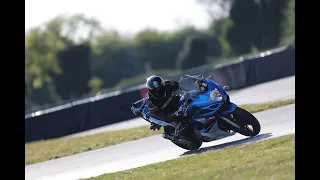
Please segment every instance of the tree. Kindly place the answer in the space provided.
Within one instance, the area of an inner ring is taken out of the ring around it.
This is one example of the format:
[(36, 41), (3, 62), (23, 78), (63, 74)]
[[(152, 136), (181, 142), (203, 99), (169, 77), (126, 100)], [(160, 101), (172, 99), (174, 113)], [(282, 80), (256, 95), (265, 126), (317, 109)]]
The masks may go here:
[[(89, 42), (91, 38), (98, 36), (102, 31), (102, 29), (97, 21), (91, 18), (88, 18), (83, 15), (66, 16), (60, 15), (45, 24), (44, 27), (37, 27), (32, 29), (26, 34), (25, 45), (25, 70), (26, 96), (27, 101), (26, 108), (31, 108), (38, 105), (43, 105), (43, 104), (56, 102), (60, 100), (60, 96), (56, 92), (56, 82), (56, 78), (63, 72), (57, 61), (56, 56), (59, 52), (84, 42)], [(88, 34), (81, 37), (79, 34), (83, 28), (87, 28)]]
[(65, 50), (59, 52), (57, 55), (59, 63), (63, 72), (62, 74), (55, 78), (55, 83), (57, 86), (57, 91), (60, 96), (64, 99), (74, 98), (81, 96), (90, 92), (90, 89), (88, 83), (91, 78), (90, 63), (90, 58), (91, 52), (90, 47), (86, 44), (80, 44), (82, 45), (72, 46)]
[(140, 61), (137, 50), (132, 43), (113, 39), (114, 40), (106, 40), (105, 43), (101, 43), (99, 53), (93, 55), (91, 60), (92, 66), (91, 70), (94, 76), (99, 77), (103, 82), (103, 88), (110, 88), (116, 85), (120, 81), (125, 78), (130, 77), (136, 76), (144, 72), (143, 63)]
[(289, 0), (260, 0), (260, 12), (259, 29), (261, 33), (257, 39), (256, 43), (255, 41), (255, 46), (259, 49), (263, 49), (272, 48), (278, 46), (279, 43), (281, 38), (282, 30), (282, 23), (284, 18), (284, 14), (283, 11), (288, 1)]
[(191, 37), (187, 39), (186, 40), (184, 46), (184, 47), (180, 53), (179, 54), (177, 62), (177, 69), (182, 70), (189, 69), (195, 67), (196, 67), (205, 63), (205, 59), (207, 52), (207, 45), (205, 41), (205, 40), (199, 38)]
[(228, 30), (227, 35), (227, 39), (231, 45), (232, 51), (234, 55), (238, 55), (242, 54), (249, 53), (254, 45), (254, 42), (256, 42), (256, 39), (260, 37), (259, 30), (259, 7), (255, 0), (234, 0), (231, 7), (230, 12), (230, 19), (232, 20), (232, 24)]
[(211, 18), (211, 24), (214, 24), (215, 22), (225, 18), (228, 17), (230, 8), (231, 8), (231, 3), (232, 5), (233, 0), (197, 0), (198, 3), (202, 4), (206, 7), (208, 14)]
[(59, 96), (55, 92), (55, 85), (53, 84), (51, 74), (58, 74), (62, 72), (55, 58), (55, 53), (59, 50), (63, 48), (63, 43), (54, 37), (49, 33), (39, 28), (34, 28), (26, 35), (25, 44), (25, 75), (26, 93), (26, 97), (27, 101), (26, 108), (30, 108), (37, 105), (47, 103), (51, 103), (57, 100), (59, 100)]
[(169, 35), (166, 33), (162, 33), (155, 31), (157, 30), (149, 29), (145, 29), (136, 35), (134, 39), (134, 44), (138, 51), (139, 57), (140, 58), (142, 62), (148, 62), (150, 63), (152, 68), (155, 69), (174, 69), (175, 65), (174, 60), (175, 60), (176, 52), (176, 48), (172, 48), (172, 42)]
[(216, 23), (211, 23), (208, 29), (208, 33), (211, 34), (218, 39), (218, 41), (222, 49), (221, 56), (227, 57), (231, 54), (231, 50), (229, 42), (227, 40), (227, 33), (229, 28), (231, 27), (232, 23), (231, 19), (229, 17), (227, 18), (223, 18), (216, 21), (214, 22)]
[(280, 43), (285, 44), (296, 41), (295, 40), (295, 0), (290, 0), (287, 4), (287, 5), (283, 12), (285, 17), (282, 22), (281, 25), (282, 29), (281, 33), (282, 38)]

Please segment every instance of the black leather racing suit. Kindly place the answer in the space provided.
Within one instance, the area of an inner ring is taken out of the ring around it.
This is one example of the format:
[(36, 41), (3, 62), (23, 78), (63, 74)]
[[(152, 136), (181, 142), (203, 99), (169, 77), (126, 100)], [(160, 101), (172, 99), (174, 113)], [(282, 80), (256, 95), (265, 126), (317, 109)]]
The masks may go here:
[[(178, 117), (175, 114), (175, 113), (179, 107), (179, 102), (180, 96), (178, 95), (174, 95), (173, 92), (179, 90), (179, 83), (175, 81), (170, 81), (166, 80), (165, 83), (166, 95), (164, 98), (160, 99), (156, 99), (151, 96), (153, 95), (149, 95), (149, 100), (148, 98), (147, 104), (150, 114), (156, 118), (161, 119), (166, 122), (171, 122), (177, 120)], [(152, 129), (152, 127), (149, 128)]]

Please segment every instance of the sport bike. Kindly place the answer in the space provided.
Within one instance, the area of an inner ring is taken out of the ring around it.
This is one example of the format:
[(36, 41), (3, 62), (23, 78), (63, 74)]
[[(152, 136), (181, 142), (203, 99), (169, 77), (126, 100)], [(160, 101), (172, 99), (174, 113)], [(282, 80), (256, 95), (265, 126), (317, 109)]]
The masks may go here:
[[(198, 75), (185, 75), (181, 77), (179, 82), (180, 90), (176, 93), (180, 96), (178, 112), (184, 117), (181, 121), (185, 122), (185, 127), (183, 132), (179, 133), (176, 131), (177, 123), (169, 123), (155, 117), (150, 114), (146, 105), (148, 98), (144, 98), (134, 103), (131, 109), (136, 115), (139, 114), (142, 118), (151, 123), (155, 123), (165, 128), (162, 137), (171, 141), (176, 145), (184, 149), (193, 150), (200, 148), (203, 142), (209, 142), (235, 135), (237, 133), (247, 136), (255, 136), (259, 134), (261, 127), (257, 119), (250, 113), (231, 102), (228, 93), (226, 92), (229, 88), (229, 86), (222, 86), (207, 77), (206, 79), (202, 74)], [(199, 91), (199, 83), (202, 87), (206, 87), (204, 91)]]

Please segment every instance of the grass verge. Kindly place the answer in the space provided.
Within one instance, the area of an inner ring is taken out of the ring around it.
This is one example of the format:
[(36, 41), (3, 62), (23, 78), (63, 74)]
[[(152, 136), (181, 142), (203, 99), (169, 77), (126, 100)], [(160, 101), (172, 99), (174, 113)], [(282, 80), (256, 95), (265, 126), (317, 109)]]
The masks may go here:
[(134, 180), (153, 179), (151, 180), (174, 179), (208, 179), (212, 180), (216, 179), (223, 180), (228, 180), (269, 179), (290, 180), (295, 178), (295, 135), (290, 135), (282, 137), (275, 138), (231, 148), (224, 149), (216, 151), (211, 151), (192, 156), (188, 156), (183, 158), (153, 164), (142, 167), (114, 173), (106, 174), (86, 179), (87, 180), (111, 180), (115, 179), (128, 180), (126, 179)]
[[(121, 143), (139, 139), (158, 134), (163, 133), (163, 127), (158, 131), (150, 131), (148, 126), (144, 126), (125, 130), (109, 132), (102, 133), (81, 137), (60, 138), (49, 140), (45, 140), (28, 143), (25, 144), (25, 165), (28, 165), (49, 160), (71, 155), (91, 150), (113, 145)], [(291, 99), (287, 100), (282, 100), (264, 103), (243, 105), (241, 107), (247, 110), (252, 113), (282, 106), (294, 103), (296, 99)]]

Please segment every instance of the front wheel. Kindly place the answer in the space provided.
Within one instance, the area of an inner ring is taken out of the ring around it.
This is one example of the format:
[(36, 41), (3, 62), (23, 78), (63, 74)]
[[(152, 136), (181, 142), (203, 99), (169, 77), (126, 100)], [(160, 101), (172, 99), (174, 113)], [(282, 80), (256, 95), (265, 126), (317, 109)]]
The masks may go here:
[(241, 134), (245, 136), (255, 136), (259, 134), (261, 129), (261, 127), (259, 121), (249, 112), (244, 109), (237, 107), (235, 111), (233, 113), (233, 119), (236, 121), (234, 122), (240, 126), (240, 129), (237, 129), (236, 131)]

